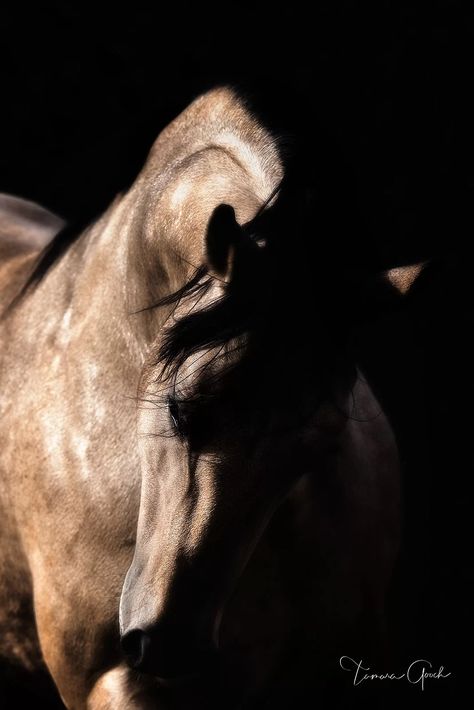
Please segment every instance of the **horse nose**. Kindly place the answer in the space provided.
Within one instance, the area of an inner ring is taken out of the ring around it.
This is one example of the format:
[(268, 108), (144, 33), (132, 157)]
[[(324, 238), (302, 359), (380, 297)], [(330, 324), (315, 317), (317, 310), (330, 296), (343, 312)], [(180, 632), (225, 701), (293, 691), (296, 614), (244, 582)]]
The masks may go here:
[(209, 644), (196, 646), (191, 640), (180, 639), (180, 633), (170, 633), (165, 630), (155, 629), (147, 630), (133, 629), (122, 635), (121, 644), (125, 659), (129, 666), (133, 669), (146, 674), (152, 675), (164, 682), (179, 684), (204, 675), (214, 666), (217, 656), (217, 649), (213, 644)]
[(134, 629), (125, 634), (121, 639), (121, 644), (123, 653), (128, 664), (132, 669), (141, 670), (146, 666), (150, 653), (151, 641), (151, 637), (145, 632), (140, 629)]

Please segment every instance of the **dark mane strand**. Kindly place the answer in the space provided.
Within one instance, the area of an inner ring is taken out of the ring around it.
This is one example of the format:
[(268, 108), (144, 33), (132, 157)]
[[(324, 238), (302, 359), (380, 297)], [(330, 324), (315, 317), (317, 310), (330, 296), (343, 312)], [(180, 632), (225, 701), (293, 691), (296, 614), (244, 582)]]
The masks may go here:
[[(209, 290), (215, 280), (209, 273), (206, 265), (201, 265), (183, 287), (162, 299), (151, 307), (173, 306), (177, 307), (182, 301), (193, 298), (197, 299), (191, 311), (173, 324), (167, 331), (158, 356), (158, 363), (162, 364), (168, 378), (176, 377), (179, 370), (187, 359), (201, 351), (217, 349), (242, 336), (252, 328), (262, 310), (258, 295), (261, 291), (256, 284), (260, 279), (252, 279), (252, 268), (246, 275), (244, 289), (241, 282), (237, 287), (231, 284), (226, 286), (223, 296), (205, 307), (197, 310), (198, 302)], [(243, 226), (250, 240), (255, 241), (262, 235), (267, 236), (264, 226), (269, 204), (278, 197), (282, 187), (281, 182), (261, 206), (253, 219)]]
[[(163, 365), (167, 378), (171, 379), (176, 377), (179, 370), (187, 359), (201, 351), (221, 348), (233, 340), (243, 335), (251, 329), (255, 316), (250, 299), (241, 299), (228, 290), (222, 297), (201, 309), (193, 310), (175, 322), (168, 330), (165, 336), (158, 355), (158, 363)], [(183, 300), (192, 297), (201, 297), (208, 292), (214, 280), (208, 275), (206, 267), (200, 267), (185, 286), (161, 300), (155, 307), (178, 304)]]
[(39, 253), (37, 258), (34, 262), (31, 271), (23, 284), (8, 306), (5, 312), (10, 311), (15, 305), (21, 301), (26, 294), (40, 283), (54, 264), (60, 260), (67, 250), (76, 240), (80, 236), (90, 223), (90, 220), (82, 222), (74, 222), (70, 224), (66, 224), (54, 237)]

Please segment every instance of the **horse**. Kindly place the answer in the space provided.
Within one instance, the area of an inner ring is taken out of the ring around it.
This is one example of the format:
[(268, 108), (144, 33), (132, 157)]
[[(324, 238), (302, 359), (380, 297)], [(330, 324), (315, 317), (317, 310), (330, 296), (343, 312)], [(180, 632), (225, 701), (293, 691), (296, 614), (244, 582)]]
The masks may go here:
[[(218, 87), (198, 97), (160, 134), (135, 182), (93, 223), (72, 238), (61, 219), (17, 197), (0, 199), (1, 337), (0, 403), (0, 660), (29, 674), (46, 668), (65, 706), (71, 709), (201, 707), (264, 707), (265, 700), (323, 680), (325, 663), (367, 642), (383, 645), (386, 597), (398, 552), (400, 532), (400, 467), (394, 432), (371, 387), (332, 328), (335, 294), (311, 280), (311, 267), (301, 256), (309, 228), (298, 190), (292, 190), (278, 142), (231, 87)], [(384, 274), (394, 288), (407, 291), (418, 271), (408, 266)]]

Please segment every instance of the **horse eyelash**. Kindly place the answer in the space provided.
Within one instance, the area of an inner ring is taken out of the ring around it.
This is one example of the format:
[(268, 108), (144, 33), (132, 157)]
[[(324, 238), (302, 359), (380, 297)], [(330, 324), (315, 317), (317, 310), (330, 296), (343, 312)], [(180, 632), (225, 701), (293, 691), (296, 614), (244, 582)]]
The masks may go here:
[(182, 433), (182, 424), (179, 409), (178, 399), (174, 396), (169, 396), (167, 402), (167, 407), (170, 418), (173, 423), (174, 429), (177, 433)]

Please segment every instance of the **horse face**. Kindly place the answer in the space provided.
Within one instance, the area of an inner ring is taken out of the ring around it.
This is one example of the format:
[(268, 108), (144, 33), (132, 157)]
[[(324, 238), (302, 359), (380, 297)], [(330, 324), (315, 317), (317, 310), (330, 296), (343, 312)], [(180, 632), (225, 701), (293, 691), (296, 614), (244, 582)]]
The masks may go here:
[[(228, 256), (213, 250), (216, 279), (196, 283), (174, 313), (175, 324), (160, 333), (158, 364), (149, 368), (143, 379), (139, 424), (142, 471), (141, 503), (135, 554), (124, 585), (121, 602), (122, 643), (128, 661), (134, 667), (166, 680), (197, 672), (213, 658), (218, 640), (218, 631), (224, 605), (275, 508), (303, 474), (311, 472), (343, 426), (346, 418), (321, 395), (321, 371), (314, 366), (314, 355), (304, 333), (291, 337), (291, 347), (278, 337), (278, 313), (261, 310), (256, 322), (251, 322), (258, 307), (245, 297), (262, 279), (262, 268), (257, 251), (252, 267), (239, 266), (234, 254), (232, 278), (227, 278)], [(268, 282), (256, 297), (263, 301), (271, 291)]]

